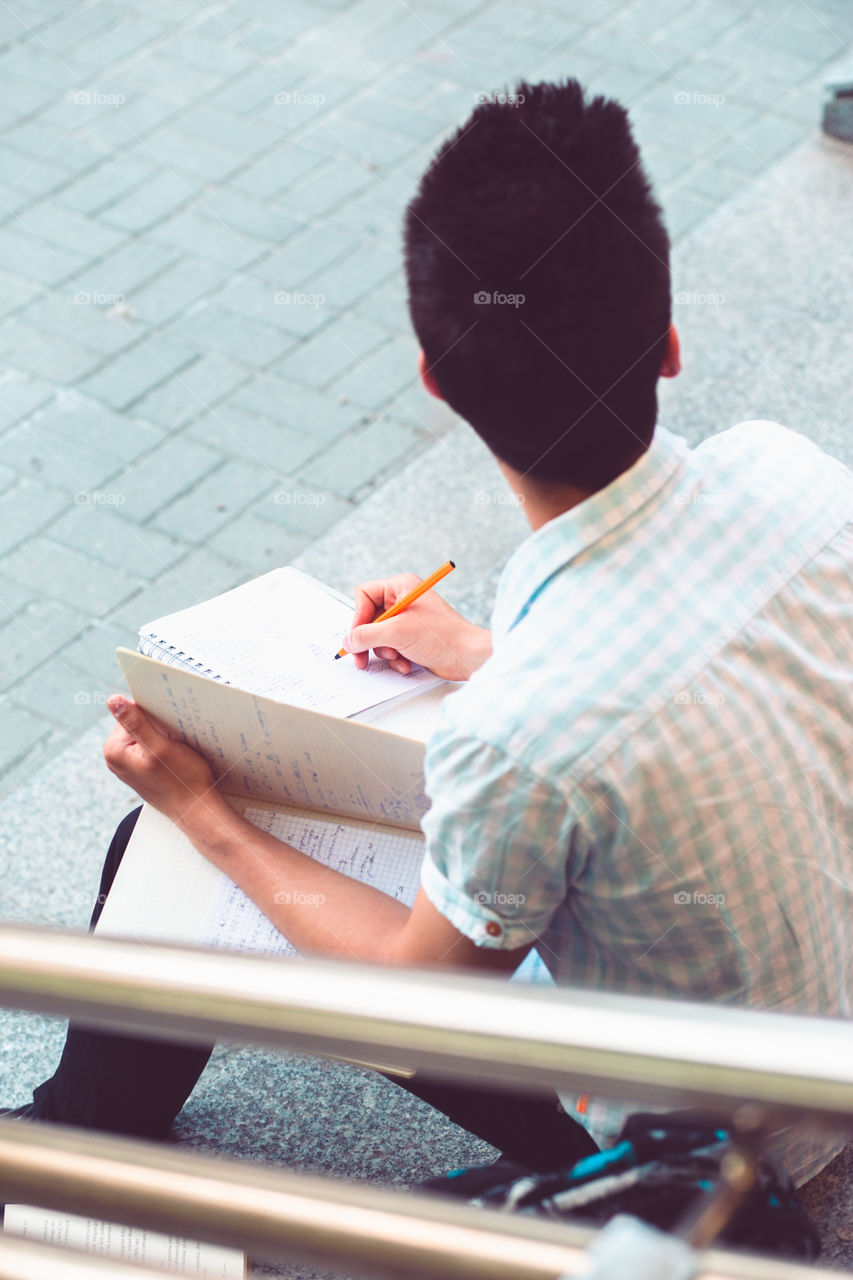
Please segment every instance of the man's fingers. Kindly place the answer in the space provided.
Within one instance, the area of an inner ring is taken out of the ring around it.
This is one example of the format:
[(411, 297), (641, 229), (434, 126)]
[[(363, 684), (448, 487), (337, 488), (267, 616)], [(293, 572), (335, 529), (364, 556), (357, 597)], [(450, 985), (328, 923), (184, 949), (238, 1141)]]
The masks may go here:
[(107, 706), (125, 732), (133, 739), (151, 750), (154, 754), (158, 754), (164, 744), (169, 741), (163, 734), (159, 732), (145, 712), (136, 704), (119, 695), (112, 695), (107, 701)]
[(117, 724), (110, 733), (105, 741), (103, 750), (105, 757), (110, 758), (132, 741), (130, 737), (120, 724)]
[(343, 642), (348, 652), (355, 654), (367, 653), (371, 649), (377, 650), (380, 640), (385, 638), (385, 630), (390, 625), (390, 621), (382, 624), (365, 624), (353, 628)]
[(129, 752), (135, 748), (137, 752), (141, 749), (137, 744), (137, 740), (126, 731), (121, 724), (117, 724), (106, 739), (103, 749), (103, 755), (108, 768), (121, 779), (125, 779), (129, 762)]
[(370, 623), (376, 615), (384, 610), (385, 584), (382, 580), (363, 584), (356, 589), (355, 600), (355, 609), (352, 626), (359, 626), (366, 623)]
[(404, 674), (409, 674), (411, 667), (411, 661), (405, 658), (396, 647), (377, 643), (377, 632), (384, 633), (390, 622), (379, 625), (367, 624), (354, 629), (345, 639), (344, 646), (352, 655), (355, 666), (359, 669), (365, 669), (368, 665), (371, 649), (377, 658), (388, 661), (392, 669)]
[(414, 574), (404, 573), (388, 578), (362, 583), (356, 588), (353, 627), (372, 622), (374, 618), (386, 610), (422, 580)]
[(367, 651), (370, 647), (368, 642), (363, 638), (363, 633), (367, 628), (364, 626), (353, 627), (343, 640), (343, 647), (350, 653), (355, 655)]

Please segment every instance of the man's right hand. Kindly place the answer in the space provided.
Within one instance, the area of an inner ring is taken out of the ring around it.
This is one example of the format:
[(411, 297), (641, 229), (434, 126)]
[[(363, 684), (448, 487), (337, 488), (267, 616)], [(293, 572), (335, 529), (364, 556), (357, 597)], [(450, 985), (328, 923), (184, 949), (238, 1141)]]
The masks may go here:
[(387, 659), (393, 669), (407, 675), (413, 664), (423, 666), (442, 678), (454, 681), (465, 681), (491, 655), (491, 632), (466, 620), (434, 590), (430, 590), (395, 617), (381, 623), (373, 623), (373, 619), (384, 612), (421, 581), (415, 574), (400, 574), (390, 578), (361, 584), (356, 590), (356, 606), (352, 631), (343, 643), (359, 669), (367, 668), (371, 648), (378, 658)]

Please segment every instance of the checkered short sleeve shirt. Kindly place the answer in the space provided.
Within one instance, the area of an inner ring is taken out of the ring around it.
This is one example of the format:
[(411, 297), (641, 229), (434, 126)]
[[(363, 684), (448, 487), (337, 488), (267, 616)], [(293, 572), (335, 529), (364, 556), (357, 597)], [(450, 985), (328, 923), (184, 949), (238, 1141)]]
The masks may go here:
[[(424, 890), (440, 912), (479, 945), (514, 949), (532, 941), (556, 982), (614, 991), (849, 1017), (853, 958), (853, 473), (802, 435), (769, 421), (749, 421), (710, 437), (697, 447), (660, 426), (647, 453), (611, 484), (534, 532), (511, 557), (500, 580), (493, 616), (494, 656), (445, 704), (439, 729), (427, 745)], [(792, 1132), (780, 1138), (780, 1153), (800, 1182), (841, 1146)], [(603, 1145), (612, 1137), (627, 1107), (596, 1098), (592, 1080), (588, 1097), (563, 1099)]]

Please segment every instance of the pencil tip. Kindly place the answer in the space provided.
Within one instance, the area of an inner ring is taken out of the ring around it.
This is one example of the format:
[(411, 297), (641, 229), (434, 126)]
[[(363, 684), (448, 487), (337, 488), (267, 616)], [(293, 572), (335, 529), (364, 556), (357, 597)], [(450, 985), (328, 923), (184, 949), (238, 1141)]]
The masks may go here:
[(334, 660), (338, 660), (341, 656), (341, 654), (340, 653), (336, 653), (334, 656)]

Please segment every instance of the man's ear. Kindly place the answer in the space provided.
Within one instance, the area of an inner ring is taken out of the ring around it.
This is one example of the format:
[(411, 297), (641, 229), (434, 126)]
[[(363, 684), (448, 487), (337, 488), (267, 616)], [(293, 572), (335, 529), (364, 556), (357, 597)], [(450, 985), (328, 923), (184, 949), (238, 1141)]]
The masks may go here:
[(418, 370), (423, 385), (430, 394), (439, 399), (444, 399), (434, 376), (427, 366), (426, 356), (422, 348), (418, 355)]
[(671, 322), (667, 337), (667, 346), (660, 371), (660, 377), (674, 377), (681, 371), (680, 348), (679, 338), (675, 325)]

